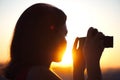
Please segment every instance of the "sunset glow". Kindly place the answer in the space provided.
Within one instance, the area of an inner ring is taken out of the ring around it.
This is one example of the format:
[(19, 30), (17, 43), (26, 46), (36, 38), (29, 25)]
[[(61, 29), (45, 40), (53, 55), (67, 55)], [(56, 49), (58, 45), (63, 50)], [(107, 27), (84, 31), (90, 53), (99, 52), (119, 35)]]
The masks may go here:
[[(64, 80), (72, 80), (71, 79), (72, 71), (73, 67), (72, 52), (72, 48), (74, 41), (76, 37), (86, 37), (87, 31), (90, 27), (92, 27), (96, 28), (107, 36), (113, 36), (114, 38), (114, 47), (112, 48), (105, 48), (100, 61), (100, 67), (106, 69), (113, 68), (115, 69), (120, 68), (120, 25), (120, 0), (1, 0), (0, 3), (0, 12), (1, 10), (0, 17), (0, 64), (3, 63), (9, 62), (10, 60), (10, 45), (13, 33), (14, 28), (17, 21), (20, 16), (24, 11), (26, 9), (30, 6), (36, 3), (41, 3), (39, 2), (51, 4), (59, 8), (64, 11), (67, 16), (66, 27), (67, 25), (68, 33), (66, 37), (67, 43), (67, 48), (65, 53), (63, 57), (61, 62), (58, 63), (52, 62), (51, 66), (51, 70), (52, 69), (63, 78), (65, 78)], [(66, 74), (67, 75), (69, 75), (67, 77), (71, 77), (68, 79), (66, 79)]]
[(72, 51), (73, 39), (68, 37), (69, 36), (66, 37), (67, 41), (67, 47), (61, 62), (57, 63), (53, 62), (51, 66), (53, 67), (56, 66), (68, 67), (72, 67), (73, 62), (72, 57)]

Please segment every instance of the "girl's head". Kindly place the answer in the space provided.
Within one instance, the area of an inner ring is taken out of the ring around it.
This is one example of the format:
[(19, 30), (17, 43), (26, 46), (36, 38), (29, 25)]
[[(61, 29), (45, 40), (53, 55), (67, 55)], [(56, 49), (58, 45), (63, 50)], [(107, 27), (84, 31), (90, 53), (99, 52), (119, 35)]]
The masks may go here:
[(66, 16), (63, 11), (51, 5), (42, 3), (38, 3), (33, 5), (24, 11), (22, 15), (20, 17), (17, 23), (15, 28), (12, 42), (11, 47), (11, 62), (15, 62), (18, 64), (31, 65), (35, 65), (47, 63), (49, 61), (59, 61), (62, 59), (59, 57), (63, 55), (63, 51), (65, 50), (66, 44), (65, 36), (67, 32), (66, 25), (65, 26), (66, 20)]
[(20, 17), (16, 24), (12, 41), (11, 46), (11, 61), (9, 65), (6, 69), (6, 71), (5, 75), (8, 79), (13, 80), (14, 80), (16, 76), (22, 69), (28, 67), (26, 68), (36, 65), (40, 65), (47, 66), (53, 61), (60, 61), (64, 51), (66, 47), (66, 43), (65, 36), (67, 33), (66, 24), (65, 26), (66, 20), (66, 16), (63, 11), (51, 5), (42, 3), (38, 3), (33, 5), (24, 11), (22, 15)]

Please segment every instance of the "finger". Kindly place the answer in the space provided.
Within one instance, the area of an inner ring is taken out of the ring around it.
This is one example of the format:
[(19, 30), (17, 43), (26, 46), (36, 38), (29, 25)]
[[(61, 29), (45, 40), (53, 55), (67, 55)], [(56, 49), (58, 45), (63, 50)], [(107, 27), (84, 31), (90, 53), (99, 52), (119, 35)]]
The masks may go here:
[(86, 38), (82, 37), (84, 38), (79, 39), (79, 49), (82, 49), (84, 45), (85, 41)]
[(78, 36), (75, 40), (74, 44), (73, 45), (73, 49), (72, 50), (73, 52), (77, 50), (77, 45), (79, 40)]
[(104, 40), (104, 36), (105, 37), (103, 33), (102, 32), (98, 32), (95, 37), (97, 41), (98, 40)]
[(96, 38), (96, 42), (99, 42), (99, 46), (102, 50), (104, 47), (104, 37), (105, 37), (103, 33), (102, 32), (98, 32), (96, 35), (95, 40)]
[(98, 32), (98, 30), (93, 28), (94, 27), (90, 27), (87, 34), (87, 38), (91, 38), (95, 36)]

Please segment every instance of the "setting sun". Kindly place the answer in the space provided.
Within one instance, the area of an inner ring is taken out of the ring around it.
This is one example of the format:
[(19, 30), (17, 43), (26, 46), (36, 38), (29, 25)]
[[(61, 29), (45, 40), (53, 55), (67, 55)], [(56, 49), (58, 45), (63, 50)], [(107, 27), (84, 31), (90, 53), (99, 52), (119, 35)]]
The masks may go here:
[(73, 61), (72, 60), (72, 54), (70, 50), (69, 52), (69, 48), (64, 55), (62, 60), (61, 63), (65, 65), (71, 65)]
[(53, 62), (51, 66), (53, 67), (56, 66), (69, 67), (71, 66), (71, 68), (73, 63), (72, 56), (72, 47), (74, 40), (71, 38), (67, 36), (66, 38), (67, 40), (67, 47), (61, 62), (57, 63)]

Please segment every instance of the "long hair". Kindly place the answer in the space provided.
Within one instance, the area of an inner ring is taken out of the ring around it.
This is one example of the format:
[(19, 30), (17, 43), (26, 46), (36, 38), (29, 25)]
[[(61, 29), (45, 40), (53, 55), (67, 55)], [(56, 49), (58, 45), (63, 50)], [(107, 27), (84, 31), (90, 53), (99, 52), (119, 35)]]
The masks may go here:
[(42, 64), (42, 63), (46, 57), (46, 53), (48, 52), (44, 52), (51, 48), (51, 46), (54, 42), (54, 38), (52, 38), (52, 34), (50, 28), (51, 30), (50, 26), (55, 26), (55, 31), (57, 31), (60, 27), (61, 25), (65, 24), (66, 18), (66, 16), (63, 11), (51, 5), (43, 3), (38, 3), (31, 6), (23, 12), (23, 13), (20, 17), (16, 24), (12, 41), (11, 46), (11, 51), (10, 53), (11, 57), (11, 61), (7, 68), (6, 69), (5, 76), (9, 79), (15, 80), (14, 79), (21, 69), (25, 67), (30, 67), (34, 65), (37, 65)]

